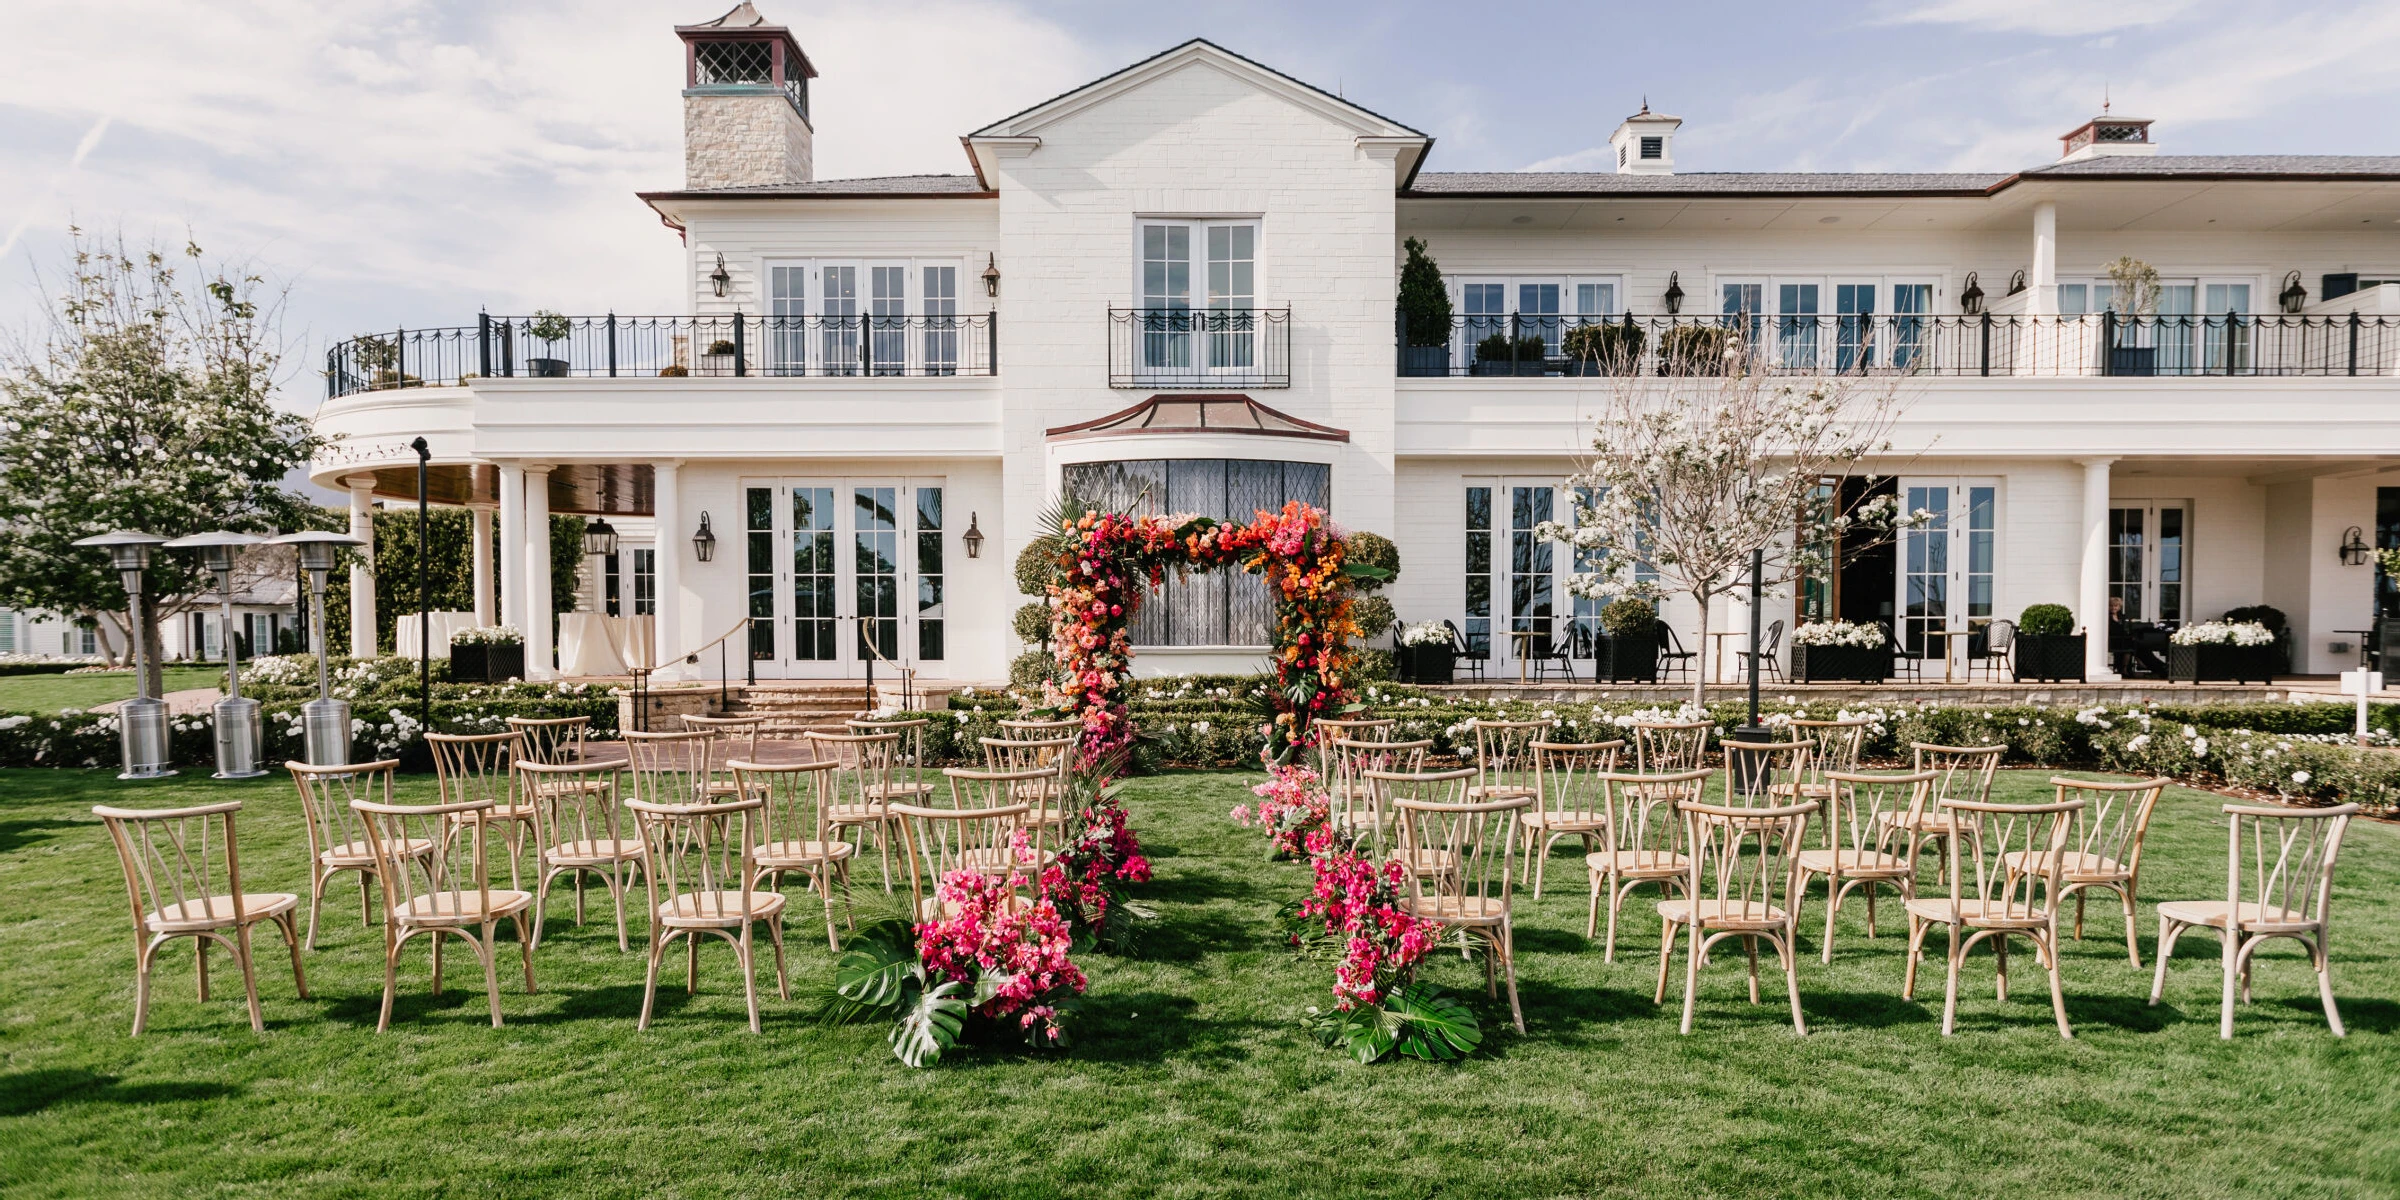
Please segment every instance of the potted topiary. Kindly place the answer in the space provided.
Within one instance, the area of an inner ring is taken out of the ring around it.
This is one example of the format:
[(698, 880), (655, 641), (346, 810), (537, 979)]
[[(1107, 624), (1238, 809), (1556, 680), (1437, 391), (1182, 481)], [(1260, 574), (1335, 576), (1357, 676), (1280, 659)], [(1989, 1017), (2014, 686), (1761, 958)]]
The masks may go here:
[(1580, 325), (1569, 330), (1562, 339), (1561, 349), (1566, 358), (1565, 373), (1571, 376), (1627, 375), (1635, 370), (1642, 351), (1644, 335), (1627, 314), (1620, 324)]
[(2076, 624), (2071, 610), (2059, 604), (2033, 604), (2021, 612), (2013, 648), (2014, 676), (2018, 681), (2083, 681), (2085, 676), (2086, 635), (2073, 632)]
[(453, 682), (503, 682), (524, 677), (525, 672), (525, 651), (522, 634), (512, 625), (476, 627), (459, 631), (452, 634), (449, 671)]
[(1512, 339), (1507, 334), (1496, 332), (1480, 340), (1471, 373), (1480, 376), (1537, 376), (1545, 373), (1547, 345), (1540, 335), (1530, 335)]
[(1400, 373), (1404, 376), (1447, 376), (1450, 372), (1453, 307), (1437, 264), (1425, 254), (1426, 244), (1413, 236), (1404, 242), (1407, 257), (1400, 276), (1397, 301), (1402, 356)]
[(2167, 658), (2169, 679), (2182, 682), (2272, 682), (2276, 645), (2273, 631), (2259, 622), (2218, 620), (2184, 625), (2171, 635)]
[(1679, 325), (1665, 331), (1661, 336), (1659, 351), (1659, 370), (1662, 375), (1711, 376), (1725, 374), (1726, 356), (1731, 343), (1731, 330), (1720, 325)]
[(2108, 347), (2107, 375), (2151, 376), (2157, 373), (2157, 348), (2151, 333), (2160, 287), (2158, 271), (2145, 262), (2126, 256), (2111, 262), (2106, 269), (2111, 282), (2109, 306), (2113, 331)]
[(573, 327), (568, 318), (554, 311), (537, 310), (526, 326), (527, 334), (543, 343), (548, 356), (527, 358), (529, 372), (532, 376), (563, 378), (569, 375), (569, 364), (567, 359), (557, 356), (556, 345), (570, 336)]
[(1659, 637), (1656, 607), (1651, 601), (1637, 598), (1622, 598), (1610, 602), (1600, 609), (1599, 617), (1602, 633), (1594, 640), (1594, 680), (1601, 682), (1656, 682), (1658, 674)]
[(1453, 677), (1455, 648), (1447, 628), (1440, 623), (1427, 621), (1405, 626), (1398, 633), (1397, 662), (1401, 681), (1422, 684), (1449, 684)]
[(729, 376), (735, 373), (737, 348), (731, 340), (720, 339), (711, 343), (699, 359), (700, 373), (704, 375), (718, 375)]
[(1792, 634), (1792, 677), (1803, 682), (1852, 681), (1862, 683), (1880, 683), (1889, 676), (1894, 652), (1881, 625), (1834, 620), (1802, 623)]

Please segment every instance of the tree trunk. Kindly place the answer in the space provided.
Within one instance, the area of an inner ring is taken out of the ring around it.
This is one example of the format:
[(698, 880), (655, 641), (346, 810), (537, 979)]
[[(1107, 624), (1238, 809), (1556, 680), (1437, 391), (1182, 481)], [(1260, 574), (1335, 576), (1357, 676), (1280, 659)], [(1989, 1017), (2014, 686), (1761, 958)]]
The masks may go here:
[(1695, 661), (1697, 665), (1694, 676), (1692, 703), (1697, 708), (1705, 709), (1705, 686), (1712, 677), (1710, 673), (1714, 665), (1709, 661), (1710, 631), (1710, 594), (1694, 593), (1699, 609), (1698, 638)]
[(154, 697), (163, 695), (163, 677), (161, 619), (157, 614), (146, 608), (144, 612), (144, 627), (141, 632), (143, 649), (143, 664), (141, 668), (147, 692)]
[[(129, 665), (132, 640), (126, 617), (120, 612), (86, 612), (81, 615), (103, 632), (96, 640), (100, 650), (103, 664), (112, 667)], [(105, 634), (107, 629), (114, 629), (119, 636), (113, 643)]]

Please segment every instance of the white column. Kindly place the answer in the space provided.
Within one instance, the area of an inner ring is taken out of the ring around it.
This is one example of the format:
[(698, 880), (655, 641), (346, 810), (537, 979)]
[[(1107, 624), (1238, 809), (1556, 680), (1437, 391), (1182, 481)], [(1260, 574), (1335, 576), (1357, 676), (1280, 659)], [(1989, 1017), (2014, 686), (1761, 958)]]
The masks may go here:
[[(681, 556), (687, 544), (688, 529), (680, 506), (678, 460), (662, 460), (653, 464), (656, 536), (654, 560), (655, 615), (654, 620), (654, 661), (664, 667), (676, 663), (683, 650), (682, 619)], [(672, 679), (676, 672), (666, 669), (661, 675)]]
[(499, 466), (499, 556), (501, 623), (524, 631), (529, 627), (526, 606), (524, 471), (520, 464), (504, 463)]
[(2042, 316), (2055, 315), (2057, 311), (2056, 274), (2056, 253), (2057, 235), (2055, 202), (2043, 201), (2034, 207), (2034, 243), (2029, 275), (2028, 314)]
[(2108, 524), (2111, 458), (2076, 459), (2084, 467), (2083, 534), (2080, 583), (2077, 612), (2086, 634), (2086, 678), (2092, 682), (2117, 679), (2110, 665), (2108, 605)]
[(373, 551), (372, 492), (374, 481), (372, 476), (362, 475), (346, 478), (350, 499), (350, 535), (367, 543), (350, 569), (351, 605), (351, 656), (359, 658), (374, 657), (377, 646), (377, 617)]
[(471, 512), (473, 607), (478, 626), (489, 626), (495, 623), (494, 585), (492, 553), (492, 514), (489, 508), (473, 507)]
[(553, 601), (550, 566), (551, 550), (548, 465), (529, 464), (524, 468), (526, 605), (527, 624), (524, 630), (526, 651), (526, 678), (533, 681), (555, 678), (553, 663)]

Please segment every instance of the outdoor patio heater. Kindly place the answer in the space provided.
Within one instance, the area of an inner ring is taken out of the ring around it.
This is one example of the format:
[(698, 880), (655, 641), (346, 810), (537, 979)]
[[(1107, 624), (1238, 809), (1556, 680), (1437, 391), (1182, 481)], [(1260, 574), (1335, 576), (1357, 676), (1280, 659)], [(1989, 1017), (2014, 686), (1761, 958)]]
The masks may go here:
[(168, 539), (147, 532), (118, 530), (79, 540), (74, 546), (106, 548), (127, 594), (136, 688), (136, 695), (118, 707), (123, 770), (117, 778), (128, 780), (154, 779), (178, 774), (169, 765), (168, 711), (163, 701), (150, 695), (143, 641), (142, 592), (153, 548), (164, 544)]
[(308, 764), (322, 766), (348, 765), (351, 746), (352, 712), (347, 701), (331, 697), (323, 603), (329, 576), (342, 548), (364, 548), (365, 542), (348, 534), (316, 530), (305, 530), (272, 539), (271, 544), (292, 545), (310, 582), (312, 649), (316, 659), (320, 696), (302, 706), (304, 746), (303, 757)]
[(212, 712), (215, 736), (216, 779), (244, 779), (268, 774), (257, 765), (264, 738), (260, 702), (240, 696), (238, 675), (239, 643), (234, 631), (232, 594), (234, 565), (243, 548), (264, 543), (264, 539), (252, 534), (220, 530), (190, 536), (165, 543), (169, 549), (198, 551), (203, 565), (214, 574), (221, 601), (220, 610), (227, 669), (227, 695), (215, 703)]

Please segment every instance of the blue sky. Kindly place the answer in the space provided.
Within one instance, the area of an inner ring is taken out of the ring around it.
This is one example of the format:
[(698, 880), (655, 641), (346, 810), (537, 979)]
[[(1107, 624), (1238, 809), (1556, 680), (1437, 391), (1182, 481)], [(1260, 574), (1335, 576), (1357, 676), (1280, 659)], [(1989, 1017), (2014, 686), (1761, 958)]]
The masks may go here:
[[(1609, 131), (1642, 101), (1686, 119), (1676, 153), (1681, 170), (2007, 170), (2055, 158), (2056, 136), (2095, 112), (2105, 87), (2119, 114), (2152, 117), (2165, 153), (2400, 153), (2400, 4), (2058, 0), (1558, 5), (1212, 3), (1200, 6), (758, 0), (768, 17), (791, 25), (823, 74), (814, 86), (819, 177), (965, 170), (956, 135), (1192, 36), (1204, 36), (1437, 136), (1431, 170), (1598, 168)], [(34, 273), (58, 267), (67, 222), (180, 243), (184, 231), (291, 288), (285, 330), (293, 349), (287, 402), (311, 409), (324, 344), (366, 329), (470, 323), (476, 311), (676, 312), (677, 242), (631, 193), (680, 183), (680, 53), (670, 25), (708, 19), (733, 1), (518, 3), (121, 0), (110, 5), (11, 0), (0, 18), (0, 331), (26, 331), (42, 314)]]

